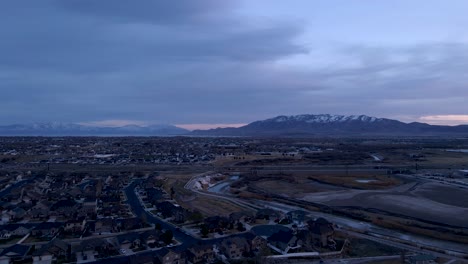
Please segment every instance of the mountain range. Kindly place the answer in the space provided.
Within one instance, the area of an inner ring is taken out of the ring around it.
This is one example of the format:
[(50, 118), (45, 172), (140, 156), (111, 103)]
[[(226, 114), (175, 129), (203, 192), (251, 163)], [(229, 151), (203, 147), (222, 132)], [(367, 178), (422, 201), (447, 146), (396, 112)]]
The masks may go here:
[(313, 115), (305, 114), (307, 115), (279, 116), (269, 119), (254, 122), (238, 128), (220, 128), (208, 130), (197, 130), (192, 132), (192, 135), (207, 136), (374, 136), (446, 136), (451, 135), (462, 136), (468, 136), (468, 125), (448, 126), (428, 125), (430, 124), (416, 122), (408, 123), (390, 119), (372, 117), (364, 115), (349, 115), (351, 116), (325, 114)]
[(192, 136), (214, 136), (218, 137), (227, 136), (291, 137), (312, 136), (468, 136), (468, 125), (450, 126), (431, 125), (417, 122), (407, 123), (396, 120), (372, 117), (364, 115), (338, 115), (322, 114), (316, 115), (304, 114), (306, 115), (281, 116), (254, 122), (238, 128), (220, 128), (205, 130), (197, 130), (191, 131), (172, 125), (160, 125), (144, 126), (130, 125), (118, 127), (109, 127), (87, 126), (78, 124), (62, 123), (41, 123), (0, 126), (0, 136), (175, 136), (179, 135)]
[(171, 125), (159, 125), (145, 126), (129, 125), (118, 127), (110, 127), (88, 126), (78, 124), (53, 122), (49, 123), (19, 124), (3, 126), (0, 126), (0, 135), (3, 136), (166, 136), (186, 134), (190, 131)]

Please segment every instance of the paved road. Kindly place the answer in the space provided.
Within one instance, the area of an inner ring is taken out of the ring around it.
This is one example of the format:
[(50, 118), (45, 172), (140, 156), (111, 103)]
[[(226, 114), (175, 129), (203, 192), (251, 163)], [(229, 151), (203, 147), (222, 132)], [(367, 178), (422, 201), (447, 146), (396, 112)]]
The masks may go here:
[[(417, 250), (422, 247), (446, 250), (448, 252), (452, 252), (459, 256), (468, 253), (468, 248), (464, 245), (447, 241), (443, 241), (431, 239), (424, 237), (411, 234), (404, 234), (397, 231), (376, 226), (372, 224), (354, 220), (321, 212), (312, 211), (308, 211), (299, 206), (293, 206), (277, 202), (258, 200), (253, 199), (249, 201), (250, 204), (262, 207), (267, 207), (286, 212), (297, 210), (304, 210), (315, 217), (323, 217), (349, 230), (359, 230), (366, 233), (375, 235), (381, 237), (375, 238), (372, 236), (366, 236), (369, 238), (374, 238), (373, 240), (381, 243), (385, 241), (393, 243), (399, 248), (408, 249), (406, 244), (394, 242), (395, 241), (408, 241), (412, 243), (420, 246), (411, 248)], [(193, 177), (185, 187), (194, 191), (193, 187), (197, 177)], [(224, 196), (225, 199), (234, 200), (231, 196), (220, 193), (216, 193), (215, 196), (220, 197)], [(282, 197), (283, 200), (289, 200), (293, 202), (297, 201), (291, 198)], [(432, 250), (418, 251), (422, 253), (436, 252)], [(447, 254), (441, 254), (447, 257)]]
[(125, 188), (125, 193), (127, 197), (130, 206), (137, 217), (139, 217), (144, 213), (149, 223), (155, 224), (159, 223), (163, 229), (170, 230), (172, 231), (175, 239), (182, 243), (175, 248), (183, 248), (185, 249), (191, 246), (199, 244), (215, 244), (229, 237), (244, 236), (246, 233), (235, 234), (222, 237), (218, 238), (208, 239), (202, 239), (198, 237), (195, 237), (188, 233), (187, 233), (177, 226), (167, 222), (149, 213), (140, 202), (135, 191), (135, 187), (142, 181), (140, 180), (135, 180)]
[[(174, 238), (182, 243), (182, 244), (172, 248), (178, 250), (184, 250), (194, 245), (201, 244), (216, 244), (227, 237), (221, 238), (203, 240), (197, 237), (193, 237), (174, 225), (164, 221), (146, 211), (142, 204), (140, 202), (135, 192), (135, 188), (142, 180), (135, 180), (124, 189), (129, 204), (136, 216), (146, 215), (148, 222), (155, 224), (159, 223), (163, 229), (171, 230), (174, 234)], [(114, 264), (121, 263), (128, 263), (133, 256), (118, 256), (110, 258), (96, 261), (95, 263), (110, 263)], [(356, 233), (355, 236), (365, 236), (374, 240), (378, 239), (383, 243), (389, 244), (389, 240), (382, 238), (377, 238), (366, 235), (360, 233)], [(146, 251), (138, 253), (135, 256), (145, 255), (154, 257), (158, 250), (153, 251)], [(401, 245), (401, 243), (397, 244), (393, 242), (395, 246), (418, 251), (420, 249), (412, 247), (408, 248), (408, 245)], [(11, 188), (15, 188), (26, 182), (20, 182)], [(244, 234), (239, 234), (233, 235), (230, 237), (241, 236)], [(351, 263), (366, 263), (364, 262), (348, 262)], [(447, 257), (444, 253), (440, 255)], [(434, 254), (433, 250), (429, 253)], [(423, 250), (419, 252), (427, 252)], [(340, 264), (344, 262), (336, 262)], [(352, 261), (358, 261), (357, 259)]]
[(17, 182), (6, 188), (1, 191), (0, 192), (0, 197), (2, 197), (6, 195), (10, 194), (11, 191), (17, 188), (19, 188), (28, 183), (32, 182), (37, 177), (33, 177), (26, 180), (24, 180)]
[[(246, 209), (249, 210), (256, 210), (264, 208), (251, 203), (235, 197), (231, 195), (221, 193), (205, 191), (198, 190), (195, 186), (196, 182), (198, 181), (200, 177), (203, 177), (210, 174), (215, 172), (207, 172), (209, 173), (205, 173), (198, 175), (197, 175), (191, 178), (184, 187), (186, 189), (196, 193), (202, 195), (215, 198), (216, 199), (221, 199), (226, 200), (231, 203)], [(224, 184), (227, 182), (232, 182), (232, 180), (225, 180), (210, 188), (212, 188), (220, 184)]]
[(346, 233), (351, 236), (370, 240), (391, 246), (408, 250), (409, 251), (416, 252), (422, 254), (429, 254), (438, 257), (447, 258), (451, 258), (456, 259), (460, 261), (464, 261), (468, 262), (468, 260), (463, 258), (464, 257), (451, 256), (443, 253), (439, 253), (435, 251), (426, 249), (420, 246), (416, 246), (409, 244), (405, 244), (388, 239), (383, 237), (381, 238), (356, 232), (350, 231), (340, 230), (345, 233)]
[[(367, 234), (375, 234), (375, 236), (368, 236), (368, 238), (373, 238), (376, 236), (380, 236), (379, 238), (371, 239), (377, 242), (384, 243), (383, 241), (393, 241), (389, 239), (403, 241), (407, 241), (411, 244), (417, 244), (421, 246), (443, 250), (459, 252), (466, 255), (468, 252), (468, 247), (463, 244), (447, 241), (433, 239), (407, 233), (402, 233), (398, 231), (384, 228), (368, 223), (326, 213), (306, 210), (299, 206), (295, 206), (284, 204), (277, 202), (255, 200), (255, 203), (278, 210), (282, 211), (303, 210), (308, 212), (312, 216), (317, 218), (322, 217), (338, 225), (343, 229), (350, 230), (358, 230)], [(402, 248), (406, 248), (405, 244), (402, 244)], [(445, 255), (446, 258), (449, 255)]]
[(141, 218), (142, 215), (146, 215), (148, 222), (155, 224), (160, 224), (163, 229), (170, 230), (172, 231), (175, 239), (181, 242), (186, 246), (194, 245), (198, 243), (200, 240), (185, 233), (181, 229), (174, 225), (164, 221), (157, 217), (147, 212), (140, 202), (135, 192), (135, 188), (142, 180), (135, 180), (125, 188), (125, 193), (127, 197), (127, 201), (135, 215)]

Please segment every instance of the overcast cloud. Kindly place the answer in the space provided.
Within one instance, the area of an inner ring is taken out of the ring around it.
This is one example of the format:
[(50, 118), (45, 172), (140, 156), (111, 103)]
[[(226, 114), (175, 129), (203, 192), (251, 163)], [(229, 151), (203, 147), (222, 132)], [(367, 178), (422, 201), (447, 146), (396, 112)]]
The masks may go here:
[[(444, 19), (450, 19), (455, 26), (466, 19), (457, 12), (465, 3), (453, 1), (453, 12), (439, 18), (448, 35), (442, 37), (440, 28), (428, 29), (417, 19), (406, 28), (388, 14), (369, 13), (379, 17), (380, 25), (370, 24), (364, 27), (350, 18), (361, 11), (352, 8), (348, 17), (331, 12), (338, 1), (298, 1), (290, 10), (281, 6), (280, 1), (263, 2), (202, 0), (195, 1), (121, 0), (17, 0), (0, 2), (0, 124), (54, 121), (109, 124), (113, 122), (142, 124), (157, 123), (188, 124), (241, 124), (282, 114), (322, 113), (341, 114), (365, 114), (374, 116), (396, 118), (406, 121), (422, 120), (428, 122), (444, 123), (444, 115), (450, 124), (468, 122), (468, 86), (468, 43), (465, 34), (457, 34), (459, 29)], [(438, 7), (422, 9), (429, 24), (437, 23), (431, 15), (438, 13)], [(418, 32), (413, 39), (390, 29), (389, 25), (404, 30)], [(406, 13), (411, 6), (401, 5), (394, 13)], [(363, 1), (371, 9), (379, 10), (379, 3)], [(349, 36), (349, 30), (356, 30), (355, 37)], [(389, 36), (378, 35), (387, 29)], [(347, 28), (341, 31), (337, 24)]]

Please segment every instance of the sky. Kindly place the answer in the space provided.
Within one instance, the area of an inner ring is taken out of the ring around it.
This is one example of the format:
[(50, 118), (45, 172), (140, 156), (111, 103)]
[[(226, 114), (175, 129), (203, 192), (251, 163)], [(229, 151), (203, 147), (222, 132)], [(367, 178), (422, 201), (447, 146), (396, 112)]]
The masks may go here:
[(125, 125), (175, 124), (190, 129), (235, 126), (280, 115), (309, 114), (360, 114), (397, 119), (406, 122), (414, 121), (452, 125), (468, 123), (468, 15), (468, 0), (400, 0), (386, 1), (364, 0), (236, 0), (180, 0), (176, 1), (154, 0), (6, 0), (0, 2), (0, 124), (44, 122), (63, 122), (110, 126)]

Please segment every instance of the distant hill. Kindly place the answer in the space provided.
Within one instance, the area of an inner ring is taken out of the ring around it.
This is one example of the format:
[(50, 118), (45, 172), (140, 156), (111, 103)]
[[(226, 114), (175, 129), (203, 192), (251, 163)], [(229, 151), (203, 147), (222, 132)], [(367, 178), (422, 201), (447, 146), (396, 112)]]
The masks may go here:
[(15, 125), (0, 126), (0, 136), (168, 136), (186, 134), (189, 131), (172, 125), (164, 125), (142, 126), (131, 125), (119, 127), (109, 127), (87, 126), (76, 124), (52, 122), (54, 123), (15, 124)]
[(221, 128), (206, 130), (198, 130), (192, 131), (191, 135), (204, 136), (370, 136), (374, 135), (391, 136), (445, 136), (449, 135), (468, 136), (468, 125), (452, 126), (439, 126), (416, 122), (408, 123), (390, 119), (372, 117), (364, 115), (353, 115), (349, 116), (324, 114), (314, 115), (305, 114), (307, 115), (283, 116), (279, 116), (269, 119), (254, 122), (242, 127), (236, 128)]

